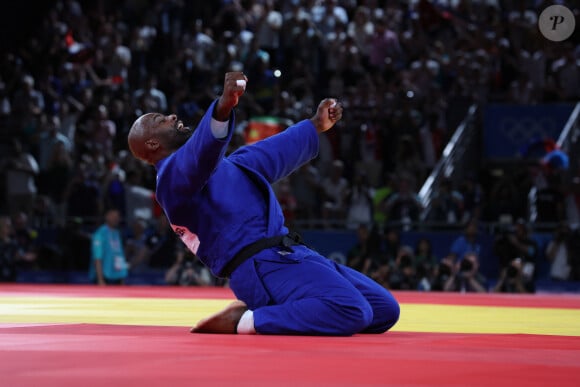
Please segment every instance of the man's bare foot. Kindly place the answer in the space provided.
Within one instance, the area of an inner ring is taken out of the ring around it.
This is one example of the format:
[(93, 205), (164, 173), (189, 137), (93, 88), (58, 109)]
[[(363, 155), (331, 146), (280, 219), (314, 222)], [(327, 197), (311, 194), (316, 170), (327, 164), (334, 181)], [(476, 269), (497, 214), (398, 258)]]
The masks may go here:
[(237, 326), (240, 319), (243, 314), (248, 308), (246, 304), (240, 300), (236, 300), (221, 311), (213, 315), (198, 322), (190, 331), (192, 333), (210, 333), (233, 334), (237, 333)]

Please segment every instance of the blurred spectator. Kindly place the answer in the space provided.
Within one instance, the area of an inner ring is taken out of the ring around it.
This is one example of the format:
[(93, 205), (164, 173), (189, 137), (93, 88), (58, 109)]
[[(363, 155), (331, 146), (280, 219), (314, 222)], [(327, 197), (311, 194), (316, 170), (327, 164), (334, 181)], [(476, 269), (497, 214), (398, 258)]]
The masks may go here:
[(332, 164), (330, 175), (322, 181), (323, 206), (322, 211), (322, 216), (327, 226), (331, 226), (333, 222), (344, 220), (346, 213), (346, 205), (345, 201), (349, 186), (348, 180), (343, 176), (344, 170), (344, 163), (340, 160), (335, 160)]
[(297, 200), (292, 190), (289, 177), (286, 177), (275, 183), (274, 187), (278, 201), (282, 209), (285, 218), (286, 226), (290, 229), (295, 229), (296, 213), (296, 209), (298, 205)]
[(566, 191), (567, 192), (566, 199), (566, 219), (572, 224), (580, 224), (580, 162), (578, 163), (579, 167), (574, 172), (569, 180), (569, 184)]
[(473, 218), (481, 219), (482, 213), (482, 208), (484, 201), (484, 195), (482, 186), (474, 175), (470, 174), (464, 178), (460, 184), (459, 191), (463, 197), (463, 216), (460, 222), (464, 223)]
[(457, 262), (454, 266), (449, 277), (445, 283), (443, 290), (445, 291), (460, 292), (471, 292), (484, 293), (487, 291), (485, 286), (486, 280), (479, 271), (479, 259), (477, 254), (472, 252), (468, 252), (461, 261)]
[(398, 251), (395, 259), (392, 263), (389, 275), (389, 288), (399, 290), (417, 290), (419, 282), (417, 277), (415, 257), (412, 248), (408, 246), (401, 246)]
[(556, 223), (565, 219), (565, 197), (562, 191), (562, 179), (560, 173), (548, 173), (546, 177), (546, 186), (542, 188), (533, 189), (530, 201), (530, 203), (532, 210), (531, 211), (535, 216), (533, 220), (537, 223)]
[(347, 253), (347, 265), (367, 275), (371, 275), (374, 272), (382, 265), (388, 263), (388, 261), (383, 261), (385, 256), (380, 249), (380, 237), (376, 229), (363, 222), (358, 227), (356, 231), (357, 240), (354, 246), (349, 249)]
[(64, 194), (67, 211), (67, 217), (79, 217), (86, 220), (90, 224), (95, 224), (96, 220), (102, 213), (102, 190), (93, 173), (89, 171), (89, 167), (84, 163), (80, 163), (77, 167), (71, 180), (65, 190)]
[(128, 224), (129, 228), (129, 231), (125, 245), (125, 253), (130, 269), (130, 274), (136, 274), (146, 270), (149, 266), (150, 251), (147, 242), (148, 236), (148, 226), (146, 221), (139, 218), (137, 218)]
[(154, 216), (154, 191), (143, 186), (142, 178), (140, 170), (136, 169), (127, 170), (124, 188), (125, 190), (126, 220), (127, 224), (131, 224), (138, 219), (151, 220)]
[(58, 229), (58, 234), (56, 238), (56, 242), (61, 252), (63, 267), (60, 269), (71, 271), (88, 271), (90, 266), (91, 258), (91, 234), (83, 229), (83, 219), (74, 217), (66, 219), (64, 226)]
[(352, 229), (356, 228), (358, 224), (364, 223), (370, 225), (373, 221), (374, 207), (373, 203), (374, 191), (369, 182), (366, 174), (363, 170), (355, 174), (352, 184), (346, 193), (345, 202), (347, 214), (346, 217), (347, 227)]
[(538, 249), (538, 244), (530, 235), (528, 226), (523, 219), (519, 219), (513, 228), (509, 225), (505, 225), (501, 226), (494, 240), (493, 250), (495, 254), (499, 259), (500, 274), (509, 267), (514, 265), (514, 260), (520, 259), (516, 265), (521, 273), (521, 280), (527, 291), (531, 293), (535, 292), (535, 283)]
[(453, 181), (449, 178), (444, 178), (435, 189), (432, 200), (431, 209), (429, 215), (428, 220), (439, 223), (454, 224), (458, 223), (463, 219), (464, 200), (463, 195), (453, 187)]
[(102, 179), (103, 193), (103, 207), (108, 208), (113, 207), (118, 209), (125, 220), (126, 218), (126, 189), (125, 184), (126, 176), (125, 172), (118, 163), (112, 163), (109, 168), (106, 174)]
[(395, 169), (398, 174), (406, 174), (410, 179), (411, 186), (414, 188), (423, 182), (427, 174), (427, 170), (418, 150), (417, 140), (410, 135), (404, 135), (399, 138), (395, 160), (394, 160), (396, 168)]
[(157, 218), (151, 233), (149, 233), (146, 242), (149, 252), (149, 267), (154, 268), (167, 268), (174, 263), (181, 242), (173, 231), (166, 216), (163, 214)]
[(545, 251), (546, 257), (551, 264), (550, 267), (550, 278), (557, 281), (565, 281), (571, 279), (572, 261), (574, 260), (573, 253), (571, 246), (572, 242), (571, 238), (572, 234), (569, 226), (566, 222), (561, 222), (554, 231), (553, 237), (548, 244)]
[(527, 293), (528, 291), (524, 284), (523, 275), (522, 271), (523, 267), (521, 258), (515, 258), (505, 267), (501, 269), (499, 278), (496, 284), (493, 289), (493, 292), (510, 293)]
[(24, 261), (28, 263), (35, 261), (35, 255), (24, 250), (20, 247), (16, 239), (12, 237), (12, 225), (10, 217), (4, 216), (0, 216), (0, 282), (16, 282), (19, 268)]
[(37, 194), (37, 186), (36, 179), (39, 173), (39, 167), (37, 161), (32, 154), (25, 150), (20, 140), (14, 138), (11, 143), (11, 147), (9, 156), (3, 160), (2, 166), (5, 170), (6, 185), (5, 190), (6, 204), (8, 209), (13, 212), (17, 212), (22, 211), (31, 216), (33, 207)]
[(123, 284), (128, 274), (128, 265), (125, 255), (125, 248), (123, 239), (119, 229), (121, 218), (120, 212), (115, 209), (108, 209), (104, 214), (105, 222), (92, 234), (91, 263), (89, 270), (89, 277), (90, 281), (101, 286), (113, 284), (117, 285)]
[(265, 0), (262, 5), (258, 3), (254, 5), (257, 15), (257, 19), (255, 29), (255, 38), (259, 47), (268, 53), (272, 66), (277, 66), (281, 63), (280, 50), (281, 43), (280, 42), (280, 33), (283, 23), (283, 18), (282, 13), (275, 8), (275, 2), (272, 0)]
[(35, 80), (32, 75), (27, 74), (22, 77), (20, 87), (14, 94), (12, 107), (14, 115), (14, 121), (20, 125), (20, 134), (29, 140), (34, 136), (38, 134), (38, 128), (40, 116), (45, 108), (45, 102), (44, 97), (40, 91), (35, 86)]
[(71, 154), (66, 148), (65, 143), (61, 142), (56, 142), (53, 148), (45, 170), (40, 173), (39, 178), (41, 189), (49, 198), (54, 209), (56, 223), (60, 225), (64, 225), (66, 213), (65, 196), (65, 190), (73, 176), (74, 170), (73, 158)]
[(168, 108), (167, 98), (164, 92), (158, 88), (158, 82), (156, 74), (148, 74), (144, 83), (143, 86), (134, 91), (132, 95), (132, 101), (134, 106), (146, 106), (148, 110), (140, 112), (143, 114), (149, 112), (158, 112), (163, 113), (167, 112)]
[(70, 155), (73, 149), (71, 141), (65, 135), (61, 133), (61, 122), (59, 116), (49, 116), (43, 115), (42, 125), (40, 128), (38, 151), (38, 162), (40, 171), (45, 171), (49, 166), (50, 161), (54, 154), (55, 147), (59, 146), (62, 151)]
[(431, 240), (425, 237), (422, 237), (417, 241), (414, 252), (416, 273), (418, 281), (418, 286), (420, 290), (427, 291), (431, 289), (431, 285), (435, 278), (437, 266), (439, 262), (438, 257), (433, 253)]
[(575, 55), (571, 42), (568, 42), (560, 47), (559, 57), (552, 62), (550, 69), (550, 73), (554, 79), (557, 92), (558, 91), (560, 99), (564, 101), (570, 101), (577, 102), (580, 95), (580, 65)]
[(90, 142), (89, 148), (97, 148), (101, 150), (106, 157), (112, 157), (113, 153), (113, 145), (116, 135), (117, 129), (115, 123), (109, 118), (109, 110), (106, 105), (101, 104), (98, 107), (93, 118), (88, 122), (88, 137)]
[(39, 231), (30, 224), (30, 216), (26, 213), (21, 211), (13, 214), (11, 218), (12, 222), (13, 237), (16, 242), (23, 253), (26, 254), (37, 255)]
[(189, 286), (206, 286), (213, 285), (212, 276), (207, 268), (199, 261), (198, 257), (186, 249), (180, 249), (177, 254), (174, 263), (169, 267), (165, 273), (165, 282), (170, 285)]
[(381, 251), (386, 257), (387, 261), (394, 261), (400, 249), (401, 245), (401, 233), (399, 228), (395, 226), (387, 226), (383, 229), (382, 238)]
[(403, 63), (403, 53), (397, 33), (390, 28), (387, 21), (383, 18), (378, 18), (375, 22), (374, 34), (370, 40), (369, 59), (369, 64), (372, 70), (380, 72), (385, 69), (386, 64), (393, 63), (396, 67), (400, 67)]
[(452, 243), (450, 247), (450, 254), (456, 262), (460, 262), (469, 253), (475, 253), (479, 257), (481, 253), (481, 243), (479, 240), (479, 222), (475, 219), (474, 219), (467, 222), (464, 228), (463, 234), (457, 237)]
[(503, 176), (494, 183), (491, 189), (485, 210), (486, 216), (491, 222), (506, 221), (512, 222), (519, 217), (522, 216), (522, 204), (518, 195), (518, 187), (516, 186), (514, 176)]
[(381, 226), (385, 224), (388, 219), (388, 215), (386, 205), (387, 201), (389, 197), (394, 191), (394, 185), (395, 185), (393, 176), (391, 174), (383, 173), (378, 185), (374, 190), (373, 201), (373, 206), (374, 210), (373, 219), (376, 224)]
[(299, 169), (289, 176), (292, 190), (296, 199), (296, 217), (301, 220), (306, 221), (307, 226), (314, 226), (313, 222), (314, 218), (320, 215), (319, 206), (321, 184), (319, 171), (313, 163), (309, 162), (301, 166)]
[(407, 230), (413, 222), (417, 222), (423, 209), (423, 207), (417, 193), (412, 190), (412, 178), (406, 174), (399, 175), (396, 190), (388, 198), (385, 204), (385, 210), (388, 215), (387, 216), (388, 222), (397, 224)]

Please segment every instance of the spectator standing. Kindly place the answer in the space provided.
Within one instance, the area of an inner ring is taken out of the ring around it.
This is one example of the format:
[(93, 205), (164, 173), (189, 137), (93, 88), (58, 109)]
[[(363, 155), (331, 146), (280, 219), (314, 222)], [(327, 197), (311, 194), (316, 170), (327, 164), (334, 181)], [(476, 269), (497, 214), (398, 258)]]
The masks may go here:
[(128, 274), (128, 265), (125, 256), (125, 250), (123, 240), (119, 228), (121, 217), (120, 212), (115, 209), (108, 209), (105, 213), (105, 221), (95, 232), (92, 237), (92, 247), (91, 252), (92, 258), (89, 273), (89, 277), (92, 282), (102, 286), (113, 284), (123, 284)]
[(35, 80), (32, 75), (27, 74), (22, 77), (21, 86), (14, 94), (13, 105), (13, 110), (15, 122), (19, 123), (22, 135), (30, 142), (37, 133), (40, 117), (45, 108), (45, 100), (43, 95), (35, 86)]
[(570, 238), (572, 234), (570, 228), (567, 223), (561, 222), (556, 229), (551, 240), (548, 244), (546, 250), (546, 257), (551, 264), (550, 267), (550, 278), (557, 281), (565, 281), (570, 279), (571, 271), (572, 268), (570, 263), (573, 258), (570, 246), (571, 241)]

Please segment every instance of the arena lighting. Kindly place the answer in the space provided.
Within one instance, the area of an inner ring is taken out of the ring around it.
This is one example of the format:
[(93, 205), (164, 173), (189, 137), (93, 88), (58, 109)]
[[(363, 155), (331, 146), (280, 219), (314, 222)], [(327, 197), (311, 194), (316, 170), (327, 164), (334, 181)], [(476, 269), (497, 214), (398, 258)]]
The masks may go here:
[(279, 78), (281, 77), (282, 73), (279, 69), (275, 69), (273, 73), (274, 77)]

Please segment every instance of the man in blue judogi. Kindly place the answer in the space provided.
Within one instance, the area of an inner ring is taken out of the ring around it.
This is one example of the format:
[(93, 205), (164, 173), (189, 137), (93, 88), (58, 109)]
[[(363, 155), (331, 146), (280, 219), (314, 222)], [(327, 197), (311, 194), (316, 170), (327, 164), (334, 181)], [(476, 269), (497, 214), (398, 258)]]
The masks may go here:
[(137, 119), (131, 128), (128, 139), (130, 148), (134, 156), (155, 166), (157, 171), (156, 195), (175, 232), (189, 249), (199, 257), (215, 276), (230, 279), (230, 287), (238, 300), (222, 311), (198, 323), (191, 332), (214, 333), (305, 334), (318, 335), (352, 335), (356, 333), (382, 333), (391, 328), (399, 319), (399, 304), (388, 291), (363, 274), (325, 258), (303, 244), (298, 236), (284, 227), (284, 216), (270, 184), (288, 175), (317, 155), (319, 143), (318, 134), (331, 128), (342, 117), (342, 108), (333, 98), (321, 101), (314, 116), (290, 127), (283, 132), (254, 144), (242, 147), (226, 158), (226, 150), (235, 126), (234, 108), (245, 89), (247, 78), (239, 71), (225, 74), (223, 94), (211, 105), (194, 132), (173, 115), (166, 116), (158, 113), (147, 113)]

